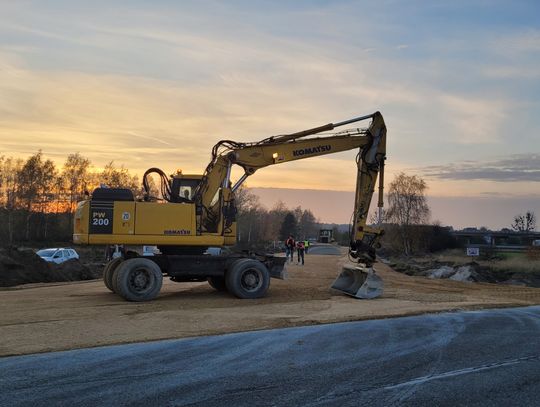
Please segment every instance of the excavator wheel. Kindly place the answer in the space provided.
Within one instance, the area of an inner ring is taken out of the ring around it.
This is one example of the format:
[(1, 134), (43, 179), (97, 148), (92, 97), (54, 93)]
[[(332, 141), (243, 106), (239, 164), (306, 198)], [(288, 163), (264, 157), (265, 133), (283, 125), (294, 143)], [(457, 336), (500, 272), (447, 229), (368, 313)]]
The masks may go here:
[(217, 277), (213, 276), (215, 277), (208, 277), (208, 282), (212, 288), (213, 288), (218, 291), (222, 292), (227, 291), (227, 288), (225, 278), (221, 277)]
[(163, 276), (160, 268), (156, 263), (148, 259), (139, 257), (125, 260), (114, 270), (113, 275), (114, 282), (113, 287), (116, 293), (129, 301), (148, 301), (157, 297), (162, 285)]
[(251, 299), (260, 298), (265, 296), (270, 284), (270, 275), (266, 266), (259, 261), (252, 259), (240, 259), (234, 262), (226, 274), (226, 285), (229, 292), (242, 299)]
[(115, 292), (113, 288), (113, 275), (114, 271), (123, 260), (120, 256), (111, 260), (106, 264), (103, 273), (103, 278), (105, 286), (110, 290), (110, 291)]

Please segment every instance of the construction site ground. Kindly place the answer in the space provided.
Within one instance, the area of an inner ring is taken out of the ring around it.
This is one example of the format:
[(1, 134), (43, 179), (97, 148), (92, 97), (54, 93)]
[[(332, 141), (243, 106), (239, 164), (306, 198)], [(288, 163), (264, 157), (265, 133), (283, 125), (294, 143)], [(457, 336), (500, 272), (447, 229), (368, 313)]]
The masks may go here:
[(540, 304), (540, 289), (524, 287), (439, 280), (408, 276), (394, 271), (382, 263), (377, 263), (375, 268), (386, 284), (383, 297), (372, 300), (358, 300), (334, 291), (330, 287), (343, 265), (348, 262), (346, 256), (307, 254), (305, 267), (292, 264), (287, 266), (289, 277), (286, 281), (272, 280), (267, 297), (256, 300), (240, 300), (227, 293), (214, 291), (207, 283), (175, 283), (165, 279), (161, 293), (155, 301), (141, 303), (131, 303), (108, 291), (100, 280), (80, 282), (39, 284), (0, 289), (0, 356), (27, 354), (87, 347), (254, 330), (411, 315), (425, 313), (458, 310), (535, 305)]

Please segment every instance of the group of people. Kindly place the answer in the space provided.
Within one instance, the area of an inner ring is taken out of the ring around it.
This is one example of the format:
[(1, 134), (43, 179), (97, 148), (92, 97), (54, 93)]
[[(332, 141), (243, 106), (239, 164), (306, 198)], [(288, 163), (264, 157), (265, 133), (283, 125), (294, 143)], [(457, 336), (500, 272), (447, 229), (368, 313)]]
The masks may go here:
[(305, 253), (307, 253), (309, 245), (309, 241), (295, 241), (293, 236), (289, 234), (289, 236), (285, 243), (286, 247), (286, 257), (288, 261), (290, 257), (290, 262), (293, 263), (294, 261), (294, 252), (296, 249), (297, 255), (297, 265), (304, 265), (304, 257)]

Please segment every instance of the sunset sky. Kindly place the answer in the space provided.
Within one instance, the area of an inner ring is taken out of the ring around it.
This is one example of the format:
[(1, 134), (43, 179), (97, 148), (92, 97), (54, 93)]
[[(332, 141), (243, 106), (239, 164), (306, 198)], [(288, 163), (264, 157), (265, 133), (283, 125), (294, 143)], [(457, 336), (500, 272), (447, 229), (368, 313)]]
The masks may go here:
[[(0, 1), (0, 155), (27, 157), (40, 149), (60, 166), (69, 153), (78, 152), (90, 158), (97, 169), (112, 160), (139, 174), (154, 165), (170, 173), (180, 167), (184, 172), (202, 172), (209, 160), (211, 147), (219, 140), (255, 141), (276, 134), (288, 133), (381, 110), (388, 126), (388, 182), (400, 171), (423, 176), (428, 181), (430, 199), (444, 204), (434, 207), (434, 218), (456, 226), (508, 226), (514, 214), (534, 209), (540, 217), (540, 3), (536, 1), (277, 1), (91, 1), (5, 1)], [(355, 183), (355, 151), (266, 168), (247, 180), (250, 187), (353, 191)], [(350, 213), (337, 214), (330, 208), (316, 214), (323, 220), (348, 222)], [(467, 204), (488, 206), (465, 221), (462, 216)], [(287, 190), (281, 190), (283, 200), (287, 202)], [(311, 208), (308, 198), (301, 206)]]

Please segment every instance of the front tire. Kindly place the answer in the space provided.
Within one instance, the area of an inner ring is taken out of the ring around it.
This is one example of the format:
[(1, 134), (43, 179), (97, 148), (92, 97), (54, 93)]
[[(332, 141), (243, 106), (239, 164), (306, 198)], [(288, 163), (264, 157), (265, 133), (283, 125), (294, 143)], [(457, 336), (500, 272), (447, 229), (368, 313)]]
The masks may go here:
[(115, 270), (123, 260), (120, 256), (119, 258), (117, 258), (113, 259), (106, 264), (104, 269), (103, 276), (104, 283), (105, 285), (110, 291), (115, 292), (113, 288), (113, 274)]
[(270, 276), (267, 267), (259, 261), (251, 259), (242, 259), (235, 261), (226, 274), (226, 285), (229, 291), (237, 297), (243, 299), (252, 299), (264, 297), (268, 289), (270, 282)]
[(161, 270), (157, 264), (149, 259), (141, 258), (134, 258), (123, 261), (114, 272), (115, 284), (113, 286), (118, 294), (128, 301), (149, 301), (157, 297), (162, 285), (163, 276)]

